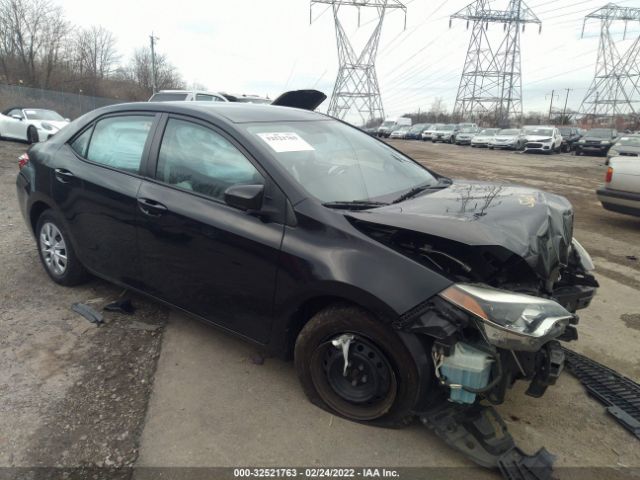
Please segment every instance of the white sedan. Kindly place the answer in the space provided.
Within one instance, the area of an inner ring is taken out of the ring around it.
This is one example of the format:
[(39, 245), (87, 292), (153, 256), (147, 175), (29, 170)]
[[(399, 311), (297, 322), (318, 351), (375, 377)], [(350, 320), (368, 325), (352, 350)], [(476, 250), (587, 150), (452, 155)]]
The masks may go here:
[(35, 143), (46, 140), (56, 133), (69, 123), (69, 119), (64, 118), (56, 112), (51, 110), (32, 108), (15, 107), (4, 111), (0, 116), (0, 139), (7, 139), (27, 141), (29, 143)]

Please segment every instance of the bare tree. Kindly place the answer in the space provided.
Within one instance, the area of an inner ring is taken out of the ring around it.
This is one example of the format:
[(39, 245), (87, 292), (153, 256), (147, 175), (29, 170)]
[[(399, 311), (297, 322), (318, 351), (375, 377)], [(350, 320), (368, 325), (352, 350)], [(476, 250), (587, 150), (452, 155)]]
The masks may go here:
[(23, 80), (26, 84), (35, 86), (40, 85), (47, 86), (52, 72), (58, 60), (62, 43), (67, 33), (68, 25), (64, 18), (62, 9), (48, 0), (0, 0), (0, 25), (2, 26), (0, 44), (0, 55), (2, 64), (8, 79)]
[[(130, 81), (134, 82), (143, 93), (151, 95), (153, 84), (151, 54), (150, 49), (145, 47), (136, 50), (128, 66), (124, 69), (124, 73)], [(184, 88), (184, 82), (175, 67), (170, 63), (165, 55), (161, 54), (156, 54), (156, 72), (158, 89), (177, 89)]]
[(118, 59), (118, 57), (115, 46), (116, 41), (112, 33), (101, 26), (91, 26), (76, 33), (74, 40), (74, 50), (75, 60), (81, 76), (86, 76), (95, 79), (103, 79), (111, 74)]

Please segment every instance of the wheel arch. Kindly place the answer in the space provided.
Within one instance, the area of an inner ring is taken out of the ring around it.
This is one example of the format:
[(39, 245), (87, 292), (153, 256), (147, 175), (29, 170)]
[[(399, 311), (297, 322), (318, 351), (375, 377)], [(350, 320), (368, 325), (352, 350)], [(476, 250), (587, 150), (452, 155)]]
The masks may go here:
[(36, 228), (38, 220), (42, 213), (52, 208), (46, 201), (38, 200), (32, 204), (29, 210), (29, 223), (31, 227), (32, 232), (36, 235)]
[[(273, 335), (274, 343), (279, 344), (274, 346), (280, 356), (286, 359), (291, 359), (296, 340), (301, 330), (311, 319), (317, 313), (324, 309), (334, 305), (357, 307), (369, 313), (378, 320), (385, 323), (391, 322), (398, 316), (390, 307), (379, 300), (371, 298), (364, 292), (359, 292), (355, 289), (343, 286), (339, 292), (334, 290), (309, 295), (299, 301), (284, 314), (274, 329)], [(277, 341), (279, 336), (283, 340)], [(280, 331), (284, 335), (279, 335)]]

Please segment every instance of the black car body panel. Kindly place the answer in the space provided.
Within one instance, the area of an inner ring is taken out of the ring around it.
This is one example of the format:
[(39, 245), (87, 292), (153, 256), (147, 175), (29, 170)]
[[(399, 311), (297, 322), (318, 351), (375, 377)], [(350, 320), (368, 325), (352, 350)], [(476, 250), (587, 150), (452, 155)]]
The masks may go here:
[(282, 94), (273, 101), (271, 105), (290, 107), (299, 108), (314, 111), (327, 97), (324, 93), (316, 90), (296, 90), (294, 91), (289, 91)]
[(560, 133), (562, 136), (562, 142), (561, 147), (563, 151), (568, 152), (572, 151), (574, 149), (576, 142), (578, 142), (582, 136), (577, 128), (569, 127), (559, 127)]
[(601, 132), (608, 130), (607, 135), (600, 133), (597, 135), (589, 131), (573, 145), (577, 154), (592, 153), (606, 155), (617, 139), (618, 137), (617, 131), (613, 129), (598, 129)]

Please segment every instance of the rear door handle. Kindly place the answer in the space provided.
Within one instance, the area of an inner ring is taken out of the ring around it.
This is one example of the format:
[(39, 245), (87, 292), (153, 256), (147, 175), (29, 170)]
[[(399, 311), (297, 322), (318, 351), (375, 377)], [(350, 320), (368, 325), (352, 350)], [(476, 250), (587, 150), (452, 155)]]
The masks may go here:
[(156, 201), (150, 199), (144, 198), (138, 198), (137, 200), (139, 209), (145, 214), (149, 216), (159, 216), (168, 210), (166, 206)]
[(58, 168), (54, 170), (55, 177), (59, 182), (64, 183), (68, 183), (75, 177), (73, 173), (65, 169), (62, 169)]

